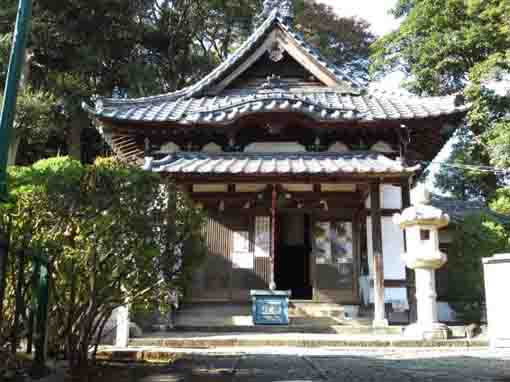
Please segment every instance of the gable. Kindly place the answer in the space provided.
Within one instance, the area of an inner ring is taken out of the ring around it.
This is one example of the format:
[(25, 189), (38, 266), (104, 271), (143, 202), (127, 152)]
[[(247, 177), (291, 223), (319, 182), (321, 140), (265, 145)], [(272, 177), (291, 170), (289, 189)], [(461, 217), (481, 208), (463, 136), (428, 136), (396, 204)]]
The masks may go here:
[(271, 75), (278, 76), (277, 71), (285, 78), (301, 84), (305, 83), (336, 89), (341, 89), (351, 92), (356, 85), (340, 78), (342, 77), (335, 67), (331, 66), (316, 50), (298, 38), (297, 34), (290, 31), (279, 22), (274, 24), (269, 33), (262, 35), (252, 51), (231, 67), (221, 77), (217, 77), (209, 87), (206, 95), (217, 95), (226, 90), (242, 88), (244, 84), (253, 85), (253, 83), (265, 79)]
[(271, 56), (271, 52), (267, 51), (256, 62), (237, 78), (232, 81), (224, 90), (227, 91), (247, 89), (260, 89), (268, 85), (268, 78), (272, 77), (276, 79), (276, 85), (284, 88), (315, 87), (326, 87), (326, 85), (322, 82), (285, 51), (281, 53), (281, 56), (277, 62)]

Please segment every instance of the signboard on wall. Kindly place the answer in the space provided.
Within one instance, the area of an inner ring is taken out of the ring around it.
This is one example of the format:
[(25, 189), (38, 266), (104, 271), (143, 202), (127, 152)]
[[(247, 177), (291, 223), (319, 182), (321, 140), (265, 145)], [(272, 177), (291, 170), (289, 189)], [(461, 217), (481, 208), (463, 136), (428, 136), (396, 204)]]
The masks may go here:
[(259, 257), (266, 258), (270, 257), (271, 249), (271, 220), (269, 216), (257, 216), (255, 219), (255, 230), (254, 251), (255, 257)]
[(313, 229), (314, 245), (315, 258), (317, 264), (329, 264), (332, 262), (331, 253), (331, 239), (330, 230), (331, 226), (329, 222), (315, 222)]
[(342, 222), (338, 221), (330, 222), (319, 221), (314, 223), (313, 228), (313, 246), (318, 275), (317, 279), (319, 288), (326, 289), (352, 288), (354, 284), (354, 274), (353, 227), (351, 222)]

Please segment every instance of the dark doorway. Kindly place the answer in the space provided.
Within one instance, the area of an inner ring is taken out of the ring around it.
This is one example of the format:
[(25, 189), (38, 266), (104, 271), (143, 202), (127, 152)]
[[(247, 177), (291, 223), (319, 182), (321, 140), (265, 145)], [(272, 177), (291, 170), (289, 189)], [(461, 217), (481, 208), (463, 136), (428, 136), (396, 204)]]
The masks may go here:
[(281, 214), (277, 216), (275, 279), (278, 290), (292, 290), (292, 299), (308, 300), (313, 298), (313, 289), (311, 285), (310, 270), (310, 254), (311, 250), (310, 239), (310, 215), (290, 213), (288, 214)]

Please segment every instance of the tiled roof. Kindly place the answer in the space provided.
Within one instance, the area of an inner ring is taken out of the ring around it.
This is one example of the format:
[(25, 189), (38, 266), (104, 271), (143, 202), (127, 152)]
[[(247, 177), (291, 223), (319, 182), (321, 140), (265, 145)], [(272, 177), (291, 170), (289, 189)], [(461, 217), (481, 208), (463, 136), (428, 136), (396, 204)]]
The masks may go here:
[[(457, 113), (465, 111), (468, 107), (456, 105), (455, 96), (422, 98), (413, 96), (390, 94), (363, 90), (355, 81), (321, 55), (319, 51), (306, 42), (300, 34), (295, 32), (281, 18), (276, 9), (239, 48), (226, 60), (208, 75), (196, 83), (176, 92), (156, 96), (133, 99), (98, 98), (95, 102), (95, 107), (83, 106), (87, 111), (98, 118), (129, 122), (171, 122), (181, 124), (228, 124), (247, 114), (267, 112), (296, 112), (305, 114), (320, 122), (396, 120), (428, 118)], [(339, 84), (335, 87), (295, 88), (280, 89), (276, 88), (252, 90), (230, 91), (218, 96), (210, 96), (209, 90), (242, 64), (260, 46), (276, 26), (291, 39), (326, 73)]]
[(206, 175), (326, 175), (334, 176), (339, 175), (354, 175), (359, 174), (390, 175), (409, 174), (419, 170), (419, 166), (408, 167), (379, 153), (362, 152), (352, 153), (222, 153), (217, 154), (203, 153), (180, 152), (159, 160), (154, 160), (146, 157), (145, 169), (155, 172), (163, 172), (171, 174)]
[(389, 93), (376, 92), (360, 95), (341, 93), (329, 88), (306, 91), (302, 89), (283, 91), (275, 90), (232, 93), (224, 96), (195, 98), (111, 106), (105, 106), (95, 113), (103, 118), (127, 121), (172, 122), (184, 124), (228, 124), (247, 114), (266, 112), (297, 112), (305, 114), (318, 121), (349, 121), (353, 120), (366, 121), (418, 119), (458, 113), (466, 110), (465, 106), (455, 106), (455, 96), (422, 98), (413, 96), (402, 96)]
[(271, 14), (254, 32), (240, 47), (208, 75), (194, 84), (178, 91), (161, 95), (134, 99), (99, 98), (98, 100), (106, 107), (110, 106), (154, 103), (201, 96), (204, 91), (233, 68), (242, 63), (246, 56), (253, 52), (258, 46), (264, 37), (268, 35), (276, 25), (291, 36), (303, 49), (331, 75), (340, 82), (344, 81), (355, 86), (357, 85), (356, 81), (335, 65), (324, 58), (318, 50), (305, 41), (302, 34), (294, 32), (291, 27), (282, 20), (276, 8)]

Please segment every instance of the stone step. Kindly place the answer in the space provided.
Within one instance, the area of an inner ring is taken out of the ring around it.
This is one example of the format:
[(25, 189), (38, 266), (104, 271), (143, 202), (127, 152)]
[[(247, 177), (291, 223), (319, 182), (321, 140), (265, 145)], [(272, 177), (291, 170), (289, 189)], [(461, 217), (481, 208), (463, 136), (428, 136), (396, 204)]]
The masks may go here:
[(463, 339), (424, 341), (404, 338), (400, 335), (392, 334), (383, 334), (377, 333), (352, 335), (318, 334), (311, 333), (301, 334), (296, 333), (282, 334), (268, 334), (216, 333), (209, 333), (191, 334), (181, 333), (174, 334), (164, 333), (151, 338), (134, 339), (130, 341), (130, 351), (149, 351), (153, 349), (160, 351), (175, 349), (214, 349), (218, 351), (222, 348), (265, 347), (292, 347), (315, 348), (343, 348), (366, 347), (485, 347), (489, 345), (485, 338), (471, 340)]
[(208, 303), (202, 304), (184, 305), (174, 314), (174, 325), (179, 327), (184, 326), (241, 326), (252, 325), (251, 306), (247, 304), (224, 304), (218, 303), (214, 304)]
[(402, 326), (392, 326), (380, 329), (373, 329), (369, 322), (351, 322), (348, 324), (335, 323), (327, 325), (322, 323), (320, 324), (304, 323), (298, 324), (291, 321), (291, 325), (258, 325), (236, 326), (177, 326), (170, 332), (166, 334), (179, 333), (218, 333), (263, 334), (272, 334), (285, 333), (290, 334), (294, 333), (305, 334), (337, 334), (346, 335), (375, 334), (383, 335), (390, 334), (402, 334)]
[[(191, 327), (195, 326), (199, 327), (220, 326), (252, 326), (252, 309), (251, 304), (233, 304), (211, 303), (206, 303), (202, 304), (190, 304), (182, 306), (176, 313), (174, 317), (174, 324), (178, 327)], [(346, 316), (350, 319), (358, 317), (352, 306), (344, 306), (339, 304), (327, 303), (299, 302), (291, 301), (289, 305), (289, 318), (296, 321), (308, 319), (315, 319), (315, 321), (308, 326), (321, 324), (321, 319), (324, 319), (322, 324), (329, 326), (342, 322)]]

